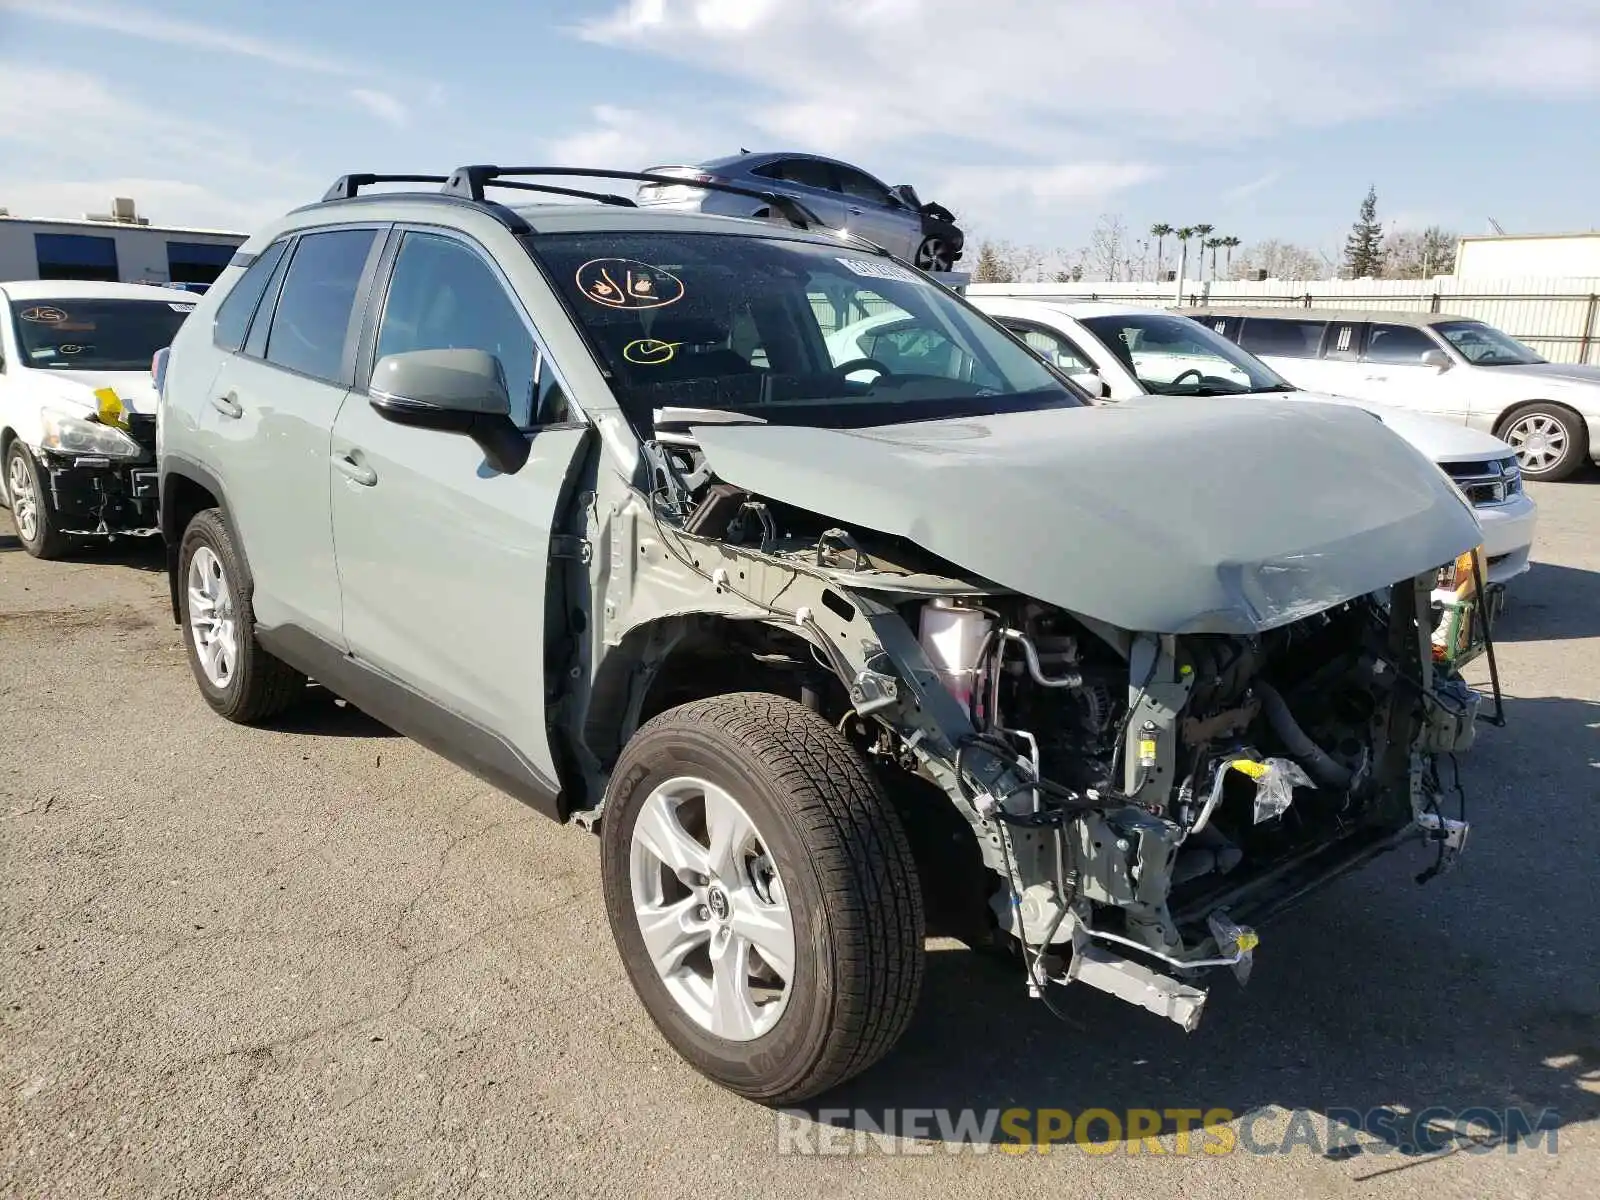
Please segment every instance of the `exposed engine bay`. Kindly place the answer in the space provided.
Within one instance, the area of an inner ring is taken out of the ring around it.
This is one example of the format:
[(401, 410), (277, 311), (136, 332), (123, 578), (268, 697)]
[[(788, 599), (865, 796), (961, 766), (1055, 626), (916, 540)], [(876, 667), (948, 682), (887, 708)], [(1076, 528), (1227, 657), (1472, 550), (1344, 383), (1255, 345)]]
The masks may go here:
[[(1259, 938), (1251, 925), (1403, 840), (1424, 839), (1436, 851), (1425, 877), (1452, 865), (1468, 834), (1454, 757), (1472, 745), (1480, 698), (1431, 653), (1429, 600), (1439, 565), (1249, 634), (1133, 631), (973, 576), (910, 540), (812, 512), (717, 477), (689, 427), (657, 412), (657, 439), (645, 445), (652, 491), (638, 497), (633, 546), (625, 546), (635, 597), (685, 592), (685, 575), (710, 594), (675, 610), (726, 614), (712, 632), (687, 615), (645, 658), (658, 669), (677, 651), (703, 656), (706, 672), (736, 656), (772, 690), (786, 691), (841, 726), (886, 782), (916, 796), (905, 822), (935, 819), (915, 804), (946, 804), (961, 816), (986, 876), (983, 921), (1020, 956), (1031, 995), (1058, 983), (1085, 982), (1194, 1029), (1207, 995), (1196, 982), (1207, 968), (1224, 966), (1246, 979)], [(673, 699), (661, 692), (634, 702), (640, 720)], [(947, 884), (937, 863), (924, 892)]]

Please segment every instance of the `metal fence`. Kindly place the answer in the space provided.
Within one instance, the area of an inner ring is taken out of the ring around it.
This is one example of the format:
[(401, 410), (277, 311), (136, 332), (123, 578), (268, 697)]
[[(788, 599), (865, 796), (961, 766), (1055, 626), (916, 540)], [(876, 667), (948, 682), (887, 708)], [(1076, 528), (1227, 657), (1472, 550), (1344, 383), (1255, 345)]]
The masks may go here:
[(1107, 301), (1167, 307), (1215, 304), (1444, 313), (1483, 321), (1509, 334), (1552, 361), (1600, 365), (1600, 278), (1462, 279), (1441, 276), (1431, 280), (1186, 282), (1181, 297), (1172, 283), (1039, 283), (973, 284), (965, 290), (971, 294), (1000, 294), (1020, 297)]

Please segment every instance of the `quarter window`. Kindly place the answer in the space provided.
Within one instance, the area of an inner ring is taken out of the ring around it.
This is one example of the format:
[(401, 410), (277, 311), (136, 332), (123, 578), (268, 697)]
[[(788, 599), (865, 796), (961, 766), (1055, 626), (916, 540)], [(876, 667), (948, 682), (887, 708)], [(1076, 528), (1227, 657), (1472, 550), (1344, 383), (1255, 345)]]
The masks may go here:
[(337, 230), (301, 236), (289, 266), (269, 330), (265, 357), (270, 363), (330, 382), (344, 382), (343, 358), (351, 316), (375, 233), (371, 230)]
[(406, 233), (397, 258), (378, 337), (377, 356), (420, 350), (443, 349), (477, 349), (496, 356), (505, 378), (513, 419), (522, 425), (530, 424), (536, 360), (535, 343), (522, 317), (500, 280), (477, 254), (459, 241), (428, 234)]
[(1249, 317), (1245, 319), (1237, 344), (1254, 355), (1296, 358), (1316, 358), (1326, 327), (1326, 322), (1303, 320), (1273, 319)]
[(222, 302), (214, 322), (214, 337), (217, 344), (226, 350), (238, 351), (244, 343), (247, 329), (276, 266), (288, 242), (280, 241), (271, 245), (248, 267)]
[(1421, 354), (1438, 348), (1429, 336), (1420, 329), (1410, 326), (1374, 324), (1371, 329), (1366, 357), (1367, 361), (1377, 363), (1421, 365)]

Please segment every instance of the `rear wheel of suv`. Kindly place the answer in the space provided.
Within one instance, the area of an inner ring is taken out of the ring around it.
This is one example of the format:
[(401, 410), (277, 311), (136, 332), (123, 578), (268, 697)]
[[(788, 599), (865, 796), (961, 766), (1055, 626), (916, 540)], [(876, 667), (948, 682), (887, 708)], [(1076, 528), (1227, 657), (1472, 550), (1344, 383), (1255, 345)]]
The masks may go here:
[(18, 438), (12, 442), (6, 453), (4, 467), (4, 486), (16, 531), (24, 549), (34, 557), (47, 560), (60, 558), (69, 552), (75, 543), (71, 537), (61, 532), (36, 463), (24, 443)]
[(1576, 472), (1587, 457), (1588, 447), (1587, 431), (1582, 416), (1562, 405), (1539, 401), (1520, 406), (1507, 415), (1497, 433), (1515, 449), (1523, 476), (1529, 480), (1552, 482), (1566, 479)]
[(245, 573), (232, 536), (219, 509), (206, 509), (195, 516), (184, 533), (179, 552), (179, 585), (180, 615), (190, 664), (202, 694), (212, 709), (233, 722), (249, 723), (275, 716), (290, 707), (303, 693), (307, 678), (264, 650), (256, 640), (252, 607)]
[(686, 704), (655, 717), (629, 741), (616, 767), (601, 825), (604, 892), (611, 928), (632, 984), (659, 1030), (691, 1065), (721, 1085), (762, 1103), (791, 1104), (817, 1095), (873, 1064), (894, 1045), (912, 1014), (922, 979), (924, 925), (919, 881), (902, 826), (872, 775), (853, 747), (825, 719), (774, 694), (739, 693)]

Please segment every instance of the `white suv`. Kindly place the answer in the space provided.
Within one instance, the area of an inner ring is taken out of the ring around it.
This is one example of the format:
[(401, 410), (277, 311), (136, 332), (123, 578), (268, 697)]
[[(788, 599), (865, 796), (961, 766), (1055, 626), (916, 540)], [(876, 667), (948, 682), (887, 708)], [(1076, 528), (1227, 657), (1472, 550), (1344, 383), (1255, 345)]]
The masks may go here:
[(1498, 435), (1514, 446), (1523, 475), (1531, 480), (1558, 481), (1572, 476), (1588, 458), (1600, 463), (1600, 366), (1549, 362), (1489, 324), (1450, 315), (1371, 311), (1207, 307), (1183, 311), (1263, 360), (1304, 388), (1404, 407)]
[(119, 283), (56, 280), (0, 283), (0, 498), (10, 507), (22, 546), (37, 558), (57, 558), (82, 537), (153, 536), (159, 532), (155, 462), (156, 400), (151, 371), (153, 355), (171, 342), (197, 300), (191, 292), (161, 287)]

